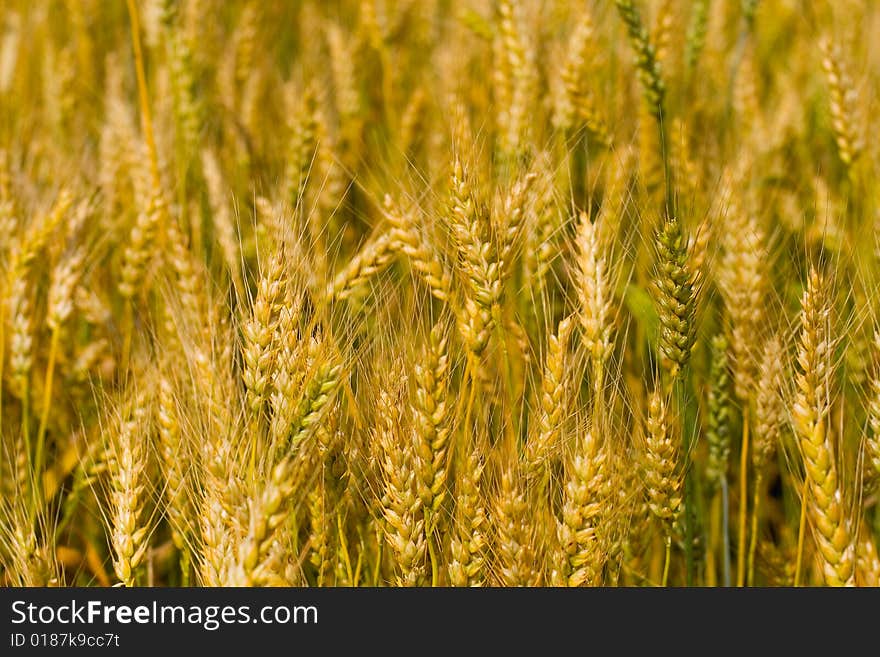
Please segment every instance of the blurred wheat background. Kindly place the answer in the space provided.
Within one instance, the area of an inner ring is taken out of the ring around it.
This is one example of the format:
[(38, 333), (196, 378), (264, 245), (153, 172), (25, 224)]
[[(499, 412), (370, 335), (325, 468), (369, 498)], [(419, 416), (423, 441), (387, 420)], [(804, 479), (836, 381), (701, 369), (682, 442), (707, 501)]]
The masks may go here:
[(0, 20), (0, 584), (11, 585), (193, 585), (444, 586), (879, 585), (880, 355), (879, 161), (869, 122), (878, 112), (880, 6), (872, 2), (809, 0), (3, 0)]

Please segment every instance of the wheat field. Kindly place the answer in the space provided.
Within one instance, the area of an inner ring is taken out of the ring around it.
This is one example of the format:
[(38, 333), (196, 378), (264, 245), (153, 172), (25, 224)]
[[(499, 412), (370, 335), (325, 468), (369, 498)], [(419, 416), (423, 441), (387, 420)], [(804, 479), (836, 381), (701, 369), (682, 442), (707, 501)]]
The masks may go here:
[(2, 586), (877, 586), (880, 582), (880, 244), (880, 151), (868, 137), (878, 110), (880, 5), (849, 0), (3, 0), (0, 15), (0, 580)]

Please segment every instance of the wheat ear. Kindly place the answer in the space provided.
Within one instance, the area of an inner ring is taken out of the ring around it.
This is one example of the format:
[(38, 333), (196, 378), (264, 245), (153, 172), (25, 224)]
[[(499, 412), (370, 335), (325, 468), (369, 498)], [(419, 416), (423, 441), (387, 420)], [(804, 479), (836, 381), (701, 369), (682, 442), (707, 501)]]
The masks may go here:
[(478, 448), (473, 446), (457, 471), (455, 494), (454, 534), (451, 540), (449, 570), (450, 583), (454, 586), (482, 586), (487, 580), (487, 560), (485, 552), (487, 547), (487, 514), (484, 506), (481, 485), (484, 466)]
[(556, 334), (549, 337), (541, 384), (538, 429), (532, 438), (527, 442), (525, 452), (525, 462), (530, 473), (535, 474), (545, 470), (550, 465), (550, 458), (554, 450), (558, 448), (567, 411), (567, 398), (571, 386), (567, 374), (568, 352), (570, 339), (574, 325), (571, 316), (560, 321)]
[(496, 532), (495, 550), (498, 556), (498, 579), (503, 586), (538, 586), (542, 578), (536, 568), (535, 539), (527, 500), (522, 488), (522, 484), (515, 465), (502, 472), (500, 486), (493, 508)]
[(558, 527), (559, 540), (565, 555), (564, 574), (566, 583), (570, 586), (593, 585), (599, 584), (603, 566), (608, 556), (604, 524), (607, 518), (610, 499), (610, 481), (607, 470), (607, 458), (594, 427), (583, 432), (566, 467), (567, 476), (564, 489), (561, 514), (562, 520)]
[(383, 390), (378, 399), (379, 416), (374, 439), (380, 444), (382, 474), (384, 479), (383, 512), (385, 523), (385, 537), (393, 552), (398, 567), (397, 584), (401, 586), (420, 586), (426, 582), (426, 567), (427, 541), (423, 516), (423, 505), (418, 492), (415, 458), (415, 447), (401, 413), (402, 400), (397, 395)]
[(830, 310), (826, 295), (825, 282), (816, 270), (812, 268), (802, 302), (802, 324), (797, 355), (796, 392), (791, 411), (794, 428), (803, 458), (806, 475), (803, 504), (807, 505), (814, 527), (817, 545), (823, 564), (822, 570), (827, 585), (848, 585), (853, 583), (854, 563), (852, 532), (839, 482), (835, 457), (828, 424), (828, 417), (831, 405), (830, 390), (832, 343), (830, 335)]
[(664, 586), (667, 578), (674, 526), (682, 510), (682, 501), (681, 492), (683, 480), (680, 470), (679, 457), (681, 450), (677, 437), (673, 436), (666, 404), (659, 391), (655, 390), (650, 396), (648, 406), (648, 415), (646, 421), (646, 447), (643, 467), (649, 510), (662, 524), (666, 549), (666, 556), (664, 568)]
[(143, 515), (146, 490), (146, 456), (144, 435), (146, 411), (141, 400), (136, 400), (128, 416), (123, 421), (113, 437), (111, 475), (111, 509), (110, 513), (111, 543), (114, 552), (113, 567), (118, 578), (126, 586), (135, 586), (137, 579), (137, 571), (142, 563), (148, 547), (147, 537), (149, 528)]
[(658, 348), (661, 356), (661, 362), (672, 380), (679, 378), (690, 358), (691, 350), (695, 340), (695, 320), (697, 296), (699, 288), (699, 276), (690, 263), (690, 251), (678, 219), (670, 216), (656, 235), (657, 261), (658, 275), (657, 279), (660, 331)]

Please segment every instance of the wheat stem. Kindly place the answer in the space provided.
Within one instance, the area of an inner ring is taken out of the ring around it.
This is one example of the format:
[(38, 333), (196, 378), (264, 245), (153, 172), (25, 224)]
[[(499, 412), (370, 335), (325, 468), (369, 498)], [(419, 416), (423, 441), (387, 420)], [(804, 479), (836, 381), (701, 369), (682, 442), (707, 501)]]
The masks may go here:
[(42, 478), (45, 438), (51, 405), (53, 379), (60, 337), (60, 328), (56, 326), (52, 329), (49, 355), (44, 388), (43, 403), (40, 422), (37, 436), (34, 461), (34, 471), (39, 497), (42, 498)]
[(754, 585), (755, 558), (757, 546), (759, 518), (759, 510), (761, 498), (762, 476), (761, 472), (756, 472), (755, 476), (753, 496), (753, 505), (751, 517), (751, 525), (748, 556), (746, 585), (750, 587)]
[(743, 409), (743, 422), (741, 452), (739, 480), (740, 494), (738, 547), (737, 556), (737, 587), (745, 586), (746, 571), (745, 573), (747, 533), (748, 501), (747, 474), (749, 446), (749, 417), (748, 404)]
[(801, 501), (801, 507), (799, 519), (796, 558), (793, 586), (798, 587), (801, 585), (803, 560), (807, 519), (807, 502), (808, 488), (806, 480), (802, 488)]
[(130, 17), (132, 42), (135, 60), (135, 67), (144, 137), (147, 143), (151, 178), (154, 190), (159, 188), (159, 173), (158, 154), (154, 134), (148, 94), (143, 55), (140, 40), (140, 26), (137, 8), (134, 0), (126, 0), (128, 12)]
[(671, 557), (671, 537), (667, 535), (664, 540), (665, 546), (665, 551), (663, 565), (661, 585), (662, 587), (666, 587), (668, 583), (668, 579)]
[(728, 588), (732, 585), (729, 530), (730, 526), (729, 517), (729, 486), (726, 476), (721, 482), (722, 510), (722, 529), (723, 585)]

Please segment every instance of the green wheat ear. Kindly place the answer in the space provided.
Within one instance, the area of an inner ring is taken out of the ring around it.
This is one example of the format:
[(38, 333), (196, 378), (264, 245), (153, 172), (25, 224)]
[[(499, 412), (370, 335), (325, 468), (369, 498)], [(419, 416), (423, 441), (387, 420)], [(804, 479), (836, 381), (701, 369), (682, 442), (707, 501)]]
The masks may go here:
[(661, 68), (654, 44), (651, 43), (647, 29), (643, 23), (638, 8), (633, 0), (615, 0), (618, 11), (627, 29), (629, 39), (636, 56), (636, 63), (646, 102), (652, 113), (659, 120), (663, 117), (666, 87), (661, 74)]
[(724, 336), (719, 334), (713, 337), (711, 344), (711, 365), (709, 377), (710, 388), (707, 401), (708, 421), (706, 436), (708, 447), (708, 459), (706, 469), (706, 476), (710, 486), (717, 487), (721, 485), (721, 480), (727, 476), (731, 436), (731, 421), (732, 409), (730, 403), (730, 375), (727, 351), (728, 344)]
[(670, 216), (656, 234), (655, 241), (657, 256), (655, 285), (657, 289), (657, 300), (660, 325), (658, 345), (662, 366), (672, 380), (678, 379), (689, 360), (696, 336), (696, 307), (699, 278), (690, 268), (688, 244), (677, 218)]

